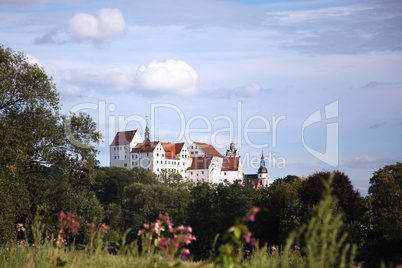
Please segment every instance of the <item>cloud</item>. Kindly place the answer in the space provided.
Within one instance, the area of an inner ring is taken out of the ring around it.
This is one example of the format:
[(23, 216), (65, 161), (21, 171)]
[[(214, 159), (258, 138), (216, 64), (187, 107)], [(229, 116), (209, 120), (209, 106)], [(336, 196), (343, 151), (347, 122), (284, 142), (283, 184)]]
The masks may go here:
[(217, 89), (211, 93), (212, 97), (219, 98), (243, 97), (250, 97), (254, 96), (263, 89), (262, 88), (258, 83), (251, 83), (246, 85), (233, 88), (230, 89), (226, 88)]
[(400, 41), (402, 37), (402, 33), (399, 29), (402, 22), (402, 14), (400, 11), (400, 2), (391, 2), (390, 3), (357, 5), (353, 4), (341, 7), (318, 8), (306, 10), (294, 10), (283, 12), (268, 12), (266, 21), (265, 22), (266, 26), (281, 33), (283, 37), (282, 47), (311, 54), (346, 54), (365, 53), (375, 51), (402, 51), (402, 46)]
[(127, 91), (134, 88), (136, 69), (130, 66), (122, 66), (106, 68), (91, 68), (69, 69), (64, 69), (50, 64), (45, 66), (47, 73), (52, 76), (62, 97), (75, 98), (100, 92), (107, 93), (113, 93)]
[(382, 122), (380, 123), (373, 123), (368, 125), (369, 128), (374, 129), (378, 128), (385, 125), (386, 123), (387, 122)]
[(367, 83), (364, 87), (365, 88), (376, 88), (378, 86), (378, 82), (376, 81), (371, 81)]
[(31, 56), (33, 55), (27, 54), (26, 55), (26, 61), (31, 64), (36, 64), (41, 67), (44, 67), (40, 60), (35, 57)]
[(196, 85), (198, 77), (197, 72), (190, 66), (185, 61), (167, 60), (164, 62), (151, 61), (147, 66), (144, 65), (140, 66), (137, 72), (137, 81), (140, 88), (147, 91), (165, 93), (188, 96), (193, 95), (198, 91)]
[(50, 43), (62, 45), (67, 43), (81, 41), (86, 41), (101, 42), (118, 38), (124, 35), (127, 27), (123, 15), (119, 9), (105, 9), (97, 10), (96, 15), (84, 13), (77, 13), (71, 18), (66, 26), (62, 23), (53, 26), (49, 31), (42, 35), (35, 38), (34, 42), (38, 44)]
[(126, 26), (122, 13), (119, 9), (108, 9), (100, 9), (95, 16), (90, 14), (84, 13), (78, 13), (74, 15), (72, 19), (70, 19), (68, 26), (69, 31), (73, 34), (73, 36), (81, 40), (100, 40), (114, 38), (122, 36), (125, 32)]
[(0, 6), (3, 5), (8, 6), (12, 6), (21, 7), (31, 5), (42, 2), (45, 2), (45, 0), (1, 0), (0, 2)]
[(369, 156), (365, 156), (367, 157), (357, 157), (351, 160), (345, 162), (341, 162), (339, 166), (345, 166), (352, 169), (378, 169), (386, 165), (388, 165), (396, 162), (396, 160), (389, 158), (383, 158), (379, 159)]

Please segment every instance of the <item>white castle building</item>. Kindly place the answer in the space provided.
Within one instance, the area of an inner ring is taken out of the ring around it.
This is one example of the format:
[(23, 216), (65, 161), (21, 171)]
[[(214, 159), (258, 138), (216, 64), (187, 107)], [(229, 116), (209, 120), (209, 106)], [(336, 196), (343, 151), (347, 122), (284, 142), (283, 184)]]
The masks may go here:
[(260, 164), (260, 166), (258, 170), (258, 174), (250, 174), (244, 175), (248, 178), (254, 182), (255, 188), (265, 188), (269, 187), (271, 183), (268, 176), (268, 171), (266, 167), (265, 166), (265, 162), (264, 157), (262, 152), (262, 154)]
[(212, 145), (205, 143), (195, 142), (188, 148), (185, 143), (174, 143), (155, 141), (150, 141), (148, 123), (145, 130), (145, 140), (143, 140), (138, 130), (124, 131), (118, 132), (110, 145), (110, 167), (123, 167), (129, 169), (137, 167), (141, 167), (158, 175), (163, 171), (181, 174), (184, 180), (194, 182), (201, 182), (218, 183), (226, 181), (232, 183), (237, 180), (243, 181), (244, 177), (241, 164), (241, 159), (232, 141), (231, 145), (224, 158)]

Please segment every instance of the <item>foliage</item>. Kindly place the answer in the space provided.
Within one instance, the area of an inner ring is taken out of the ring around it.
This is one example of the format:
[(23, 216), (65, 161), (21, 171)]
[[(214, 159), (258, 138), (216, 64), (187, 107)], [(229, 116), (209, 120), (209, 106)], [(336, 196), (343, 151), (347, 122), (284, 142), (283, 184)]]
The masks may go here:
[[(120, 206), (114, 205), (114, 211), (107, 212), (110, 218), (110, 223), (113, 228), (117, 228), (122, 232), (129, 228), (135, 230), (139, 230), (142, 226), (142, 222), (150, 222), (156, 220), (159, 214), (168, 213), (177, 224), (185, 224), (187, 215), (187, 206), (190, 200), (190, 192), (186, 189), (167, 187), (162, 184), (149, 184), (133, 183), (130, 185), (125, 187), (123, 193), (122, 205)], [(133, 240), (135, 237), (131, 232), (128, 236), (128, 240)]]
[(196, 240), (196, 237), (191, 234), (192, 230), (190, 226), (185, 227), (182, 225), (173, 228), (174, 224), (170, 220), (168, 214), (162, 215), (161, 213), (155, 223), (148, 224), (144, 224), (144, 229), (142, 229), (138, 232), (145, 244), (143, 251), (148, 255), (153, 252), (167, 258), (170, 266), (176, 266), (180, 264), (182, 260), (186, 260), (190, 252), (188, 248), (186, 248), (191, 242)]
[(88, 191), (93, 179), (97, 151), (93, 145), (101, 139), (100, 134), (90, 116), (82, 114), (63, 116), (59, 115), (59, 97), (53, 82), (38, 65), (28, 63), (24, 54), (15, 52), (11, 49), (0, 45), (0, 187), (0, 239), (2, 243), (8, 240), (16, 222), (28, 224), (32, 222), (37, 210), (45, 217), (45, 221), (51, 226), (57, 225), (57, 218), (53, 216), (57, 211), (70, 209), (78, 212), (91, 211), (87, 215), (102, 215), (99, 204), (93, 194)]
[[(35, 239), (34, 243), (10, 243), (0, 248), (0, 267), (35, 267), (52, 266), (85, 267), (169, 267), (175, 266), (188, 267), (202, 266), (211, 267), (216, 265), (228, 267), (354, 267), (354, 247), (344, 243), (346, 234), (342, 234), (342, 217), (337, 213), (335, 200), (328, 190), (324, 198), (314, 209), (312, 216), (302, 228), (291, 233), (284, 247), (266, 246), (249, 251), (241, 251), (241, 245), (249, 243), (256, 246), (255, 240), (251, 240), (251, 234), (244, 223), (255, 220), (258, 209), (253, 208), (224, 235), (225, 239), (216, 258), (196, 263), (186, 260), (182, 260), (182, 256), (189, 253), (185, 247), (195, 240), (191, 232), (191, 227), (179, 226), (175, 228), (167, 215), (161, 216), (154, 224), (144, 224), (144, 228), (138, 233), (143, 236), (145, 246), (141, 252), (136, 243), (126, 244), (124, 238), (119, 245), (120, 249), (114, 254), (108, 253), (106, 244), (98, 243), (94, 250), (90, 247), (83, 250), (77, 250), (73, 244), (54, 247), (52, 240), (37, 225), (42, 226), (36, 222), (32, 229)], [(63, 224), (59, 225), (59, 233), (66, 233), (70, 230), (74, 230), (74, 214), (65, 215), (60, 214)], [(101, 230), (105, 231), (104, 224), (99, 224), (97, 230), (99, 235)], [(298, 241), (304, 241), (301, 247), (294, 244)], [(89, 223), (94, 232), (96, 225)], [(98, 235), (93, 232), (92, 237)]]
[(325, 190), (325, 182), (328, 182), (329, 178), (333, 175), (332, 190), (332, 194), (338, 199), (338, 204), (344, 213), (345, 215), (346, 222), (349, 223), (358, 219), (363, 215), (363, 199), (360, 195), (359, 192), (354, 190), (349, 177), (342, 172), (338, 171), (331, 172), (317, 172), (307, 178), (308, 179), (303, 181), (299, 191), (299, 196), (302, 201), (305, 213), (313, 206), (319, 202)]
[(187, 224), (193, 227), (194, 234), (198, 239), (196, 243), (189, 248), (193, 252), (196, 259), (206, 259), (210, 256), (210, 252), (214, 239), (217, 234), (222, 234), (230, 228), (231, 224), (238, 218), (242, 218), (252, 206), (252, 198), (255, 191), (252, 184), (248, 183), (244, 184), (239, 183), (212, 185), (205, 183), (194, 186), (191, 190), (191, 194), (192, 200), (189, 204), (187, 209), (188, 219)]
[[(255, 222), (255, 216), (260, 210), (256, 207), (252, 207), (245, 217), (241, 219), (236, 219), (235, 225), (230, 228), (223, 236), (222, 240), (222, 244), (219, 246), (217, 255), (214, 259), (214, 263), (226, 267), (234, 267), (234, 265), (239, 263), (243, 259), (244, 245), (250, 245), (251, 247), (258, 248), (258, 245), (256, 241), (253, 237), (246, 224), (248, 221)], [(250, 252), (250, 250), (247, 251)]]
[(356, 248), (345, 242), (347, 235), (346, 233), (342, 233), (343, 219), (342, 213), (338, 211), (337, 206), (338, 200), (331, 195), (332, 190), (330, 186), (332, 178), (335, 174), (332, 174), (329, 179), (329, 182), (324, 184), (326, 188), (325, 194), (323, 200), (313, 209), (311, 219), (300, 229), (296, 235), (296, 238), (302, 242), (301, 247), (307, 256), (306, 263), (308, 267), (351, 267), (354, 261)]
[(378, 266), (381, 260), (390, 265), (395, 264), (402, 264), (402, 258), (401, 254), (402, 250), (402, 203), (401, 199), (402, 189), (402, 163), (397, 163), (392, 165), (388, 165), (375, 172), (370, 180), (369, 196), (366, 197), (367, 214), (365, 214), (361, 224), (363, 228), (360, 229), (360, 237), (363, 241), (361, 245), (362, 257), (369, 265)]
[(158, 180), (162, 183), (171, 187), (176, 187), (185, 186), (188, 184), (183, 181), (183, 176), (178, 173), (173, 172), (169, 172), (165, 170), (162, 170), (158, 176)]
[(105, 206), (111, 204), (116, 204), (121, 205), (123, 198), (124, 187), (128, 186), (134, 183), (151, 184), (158, 184), (155, 174), (149, 172), (145, 169), (139, 167), (129, 170), (125, 168), (110, 167), (100, 167), (95, 169), (95, 183), (91, 186), (91, 190), (96, 193), (97, 199), (98, 197), (100, 203)]
[(266, 189), (262, 188), (258, 189), (254, 197), (254, 205), (260, 208), (262, 212), (257, 215), (257, 223), (251, 228), (259, 239), (262, 246), (264, 243), (277, 244), (284, 244), (286, 239), (291, 231), (300, 226), (304, 218), (304, 214), (301, 201), (298, 195), (298, 192), (302, 184), (302, 180), (296, 178), (287, 182), (284, 180), (276, 180)]

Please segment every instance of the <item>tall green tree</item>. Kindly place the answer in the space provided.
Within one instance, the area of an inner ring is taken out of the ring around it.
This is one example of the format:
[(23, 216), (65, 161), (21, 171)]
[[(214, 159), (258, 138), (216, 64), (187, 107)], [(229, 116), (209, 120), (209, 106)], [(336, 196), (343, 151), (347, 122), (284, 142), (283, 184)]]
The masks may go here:
[(0, 45), (0, 184), (5, 187), (0, 187), (0, 201), (8, 200), (0, 212), (0, 218), (5, 220), (4, 227), (0, 228), (0, 238), (7, 239), (16, 222), (28, 223), (33, 219), (38, 207), (50, 214), (62, 209), (64, 205), (57, 206), (58, 201), (63, 204), (60, 195), (54, 195), (61, 185), (68, 187), (74, 195), (63, 197), (71, 199), (88, 190), (94, 179), (93, 172), (96, 162), (97, 149), (92, 145), (100, 140), (100, 134), (96, 130), (96, 125), (88, 115), (84, 114), (61, 116), (59, 112), (59, 97), (52, 79), (48, 77), (43, 69), (36, 64), (28, 63), (24, 54), (15, 52), (11, 49)]
[(302, 184), (299, 191), (299, 196), (303, 204), (305, 212), (309, 211), (311, 207), (317, 204), (321, 199), (325, 190), (324, 182), (328, 182), (333, 172), (332, 189), (332, 193), (338, 200), (338, 204), (344, 213), (346, 223), (349, 223), (360, 218), (364, 212), (364, 202), (359, 192), (354, 189), (348, 176), (342, 172), (338, 171), (332, 172), (317, 172), (309, 176)]
[(370, 265), (379, 267), (381, 260), (392, 266), (402, 264), (402, 198), (402, 163), (397, 162), (396, 164), (386, 166), (375, 172), (370, 180), (369, 195), (366, 199), (367, 212), (360, 231), (364, 241), (362, 246), (363, 252), (362, 258), (367, 261)]
[(253, 183), (249, 181), (243, 184), (236, 181), (234, 184), (212, 184), (205, 183), (194, 186), (191, 190), (191, 194), (192, 200), (189, 204), (188, 209), (188, 225), (192, 226), (193, 230), (193, 234), (197, 237), (197, 243), (190, 245), (190, 251), (199, 259), (207, 259), (210, 255), (210, 251), (214, 241), (215, 237), (219, 234), (223, 235), (233, 224), (237, 218), (243, 217), (252, 206), (254, 191)]
[(302, 204), (300, 199), (298, 193), (303, 181), (299, 178), (295, 176), (291, 177), (288, 176), (289, 179), (277, 179), (266, 189), (262, 188), (258, 189), (254, 198), (254, 205), (260, 208), (260, 212), (256, 217), (256, 222), (253, 227), (253, 231), (259, 240), (261, 245), (266, 243), (273, 245), (284, 244), (290, 232), (300, 226), (303, 220), (304, 216), (302, 209)]

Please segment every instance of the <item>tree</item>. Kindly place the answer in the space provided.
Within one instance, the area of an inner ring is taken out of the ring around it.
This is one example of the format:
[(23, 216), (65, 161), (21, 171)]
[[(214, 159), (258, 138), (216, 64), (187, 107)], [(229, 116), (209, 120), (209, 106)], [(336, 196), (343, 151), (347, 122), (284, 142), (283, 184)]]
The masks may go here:
[[(4, 223), (9, 227), (0, 228), (0, 237), (7, 239), (15, 223), (30, 223), (38, 208), (42, 208), (50, 216), (53, 212), (55, 216), (59, 209), (63, 209), (63, 205), (55, 206), (56, 202), (65, 203), (75, 195), (86, 194), (93, 181), (93, 172), (96, 162), (97, 149), (92, 145), (100, 140), (100, 134), (90, 116), (83, 114), (64, 116), (59, 115), (59, 97), (52, 79), (48, 78), (44, 70), (37, 65), (28, 63), (24, 54), (15, 52), (11, 49), (0, 45), (0, 184), (5, 187), (0, 188), (0, 200), (13, 200), (3, 203), (5, 208), (0, 211), (0, 218), (6, 219)], [(54, 195), (61, 185), (74, 194), (61, 199), (60, 195)]]
[[(359, 192), (354, 190), (349, 177), (342, 172), (338, 171), (334, 171), (333, 174), (332, 189), (332, 193), (338, 200), (339, 205), (344, 213), (346, 218), (346, 223), (349, 223), (358, 219), (361, 217), (364, 211), (363, 207), (364, 207), (363, 199), (360, 195)], [(306, 212), (313, 206), (317, 204), (321, 199), (325, 190), (324, 182), (329, 180), (332, 172), (317, 172), (311, 175), (303, 182), (299, 192), (300, 199), (302, 200), (305, 212)]]
[(252, 199), (255, 191), (252, 182), (247, 182), (244, 184), (237, 182), (233, 184), (221, 183), (217, 185), (205, 183), (194, 186), (191, 190), (192, 201), (188, 204), (188, 223), (193, 229), (193, 233), (197, 238), (197, 243), (191, 244), (190, 251), (195, 255), (197, 259), (205, 259), (209, 257), (211, 248), (213, 244), (216, 235), (225, 233), (230, 228), (237, 218), (243, 217), (252, 206)]
[(122, 218), (111, 221), (111, 226), (117, 228), (122, 232), (129, 228), (133, 230), (129, 236), (129, 238), (133, 239), (137, 238), (137, 231), (142, 228), (143, 223), (149, 222), (153, 222), (158, 218), (159, 214), (163, 214), (168, 213), (169, 216), (176, 225), (185, 224), (187, 215), (187, 207), (190, 200), (190, 194), (187, 189), (182, 189), (167, 187), (162, 184), (152, 184), (134, 183), (124, 188), (121, 210), (121, 214), (118, 209), (116, 213), (120, 213), (121, 217)]
[(386, 166), (375, 172), (370, 180), (369, 194), (366, 198), (366, 203), (368, 210), (365, 216), (365, 224), (361, 231), (364, 239), (363, 250), (363, 257), (369, 263), (374, 266), (379, 266), (379, 260), (396, 265), (402, 263), (402, 259), (401, 255), (402, 249), (402, 203), (401, 199), (402, 191), (402, 163), (397, 162), (396, 164)]
[[(258, 239), (260, 240), (260, 244), (268, 243), (272, 245), (284, 244), (286, 239), (291, 231), (298, 227), (302, 223), (304, 214), (303, 214), (301, 201), (298, 196), (298, 190), (301, 188), (302, 180), (297, 177), (290, 180), (286, 179), (277, 179), (266, 189), (262, 188), (258, 189), (256, 194), (254, 197), (254, 205), (260, 208), (260, 212), (256, 217), (256, 222), (253, 227), (253, 231)], [(288, 175), (286, 178), (290, 178)]]
[(95, 184), (91, 185), (91, 190), (94, 191), (99, 200), (102, 205), (106, 206), (113, 203), (120, 205), (122, 204), (124, 188), (136, 182), (146, 184), (159, 184), (156, 178), (155, 174), (151, 173), (144, 168), (136, 167), (131, 170), (125, 168), (109, 167), (100, 167), (95, 170)]

